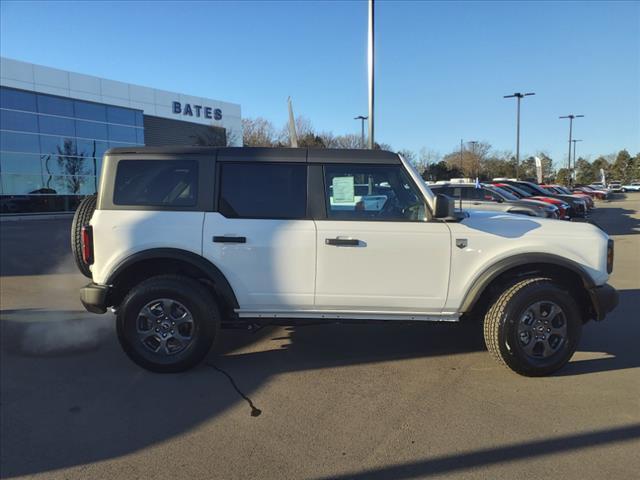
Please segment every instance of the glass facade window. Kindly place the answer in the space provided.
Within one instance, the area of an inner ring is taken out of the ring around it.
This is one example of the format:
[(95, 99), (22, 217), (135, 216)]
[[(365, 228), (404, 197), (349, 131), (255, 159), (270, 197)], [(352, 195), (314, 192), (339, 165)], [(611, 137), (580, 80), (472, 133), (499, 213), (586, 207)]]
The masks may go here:
[(88, 121), (76, 120), (76, 133), (77, 137), (92, 139), (103, 140), (108, 140), (108, 131), (107, 124), (103, 123), (93, 122)]
[(102, 122), (106, 123), (107, 119), (106, 112), (106, 106), (104, 105), (88, 102), (76, 100), (74, 102), (75, 114), (76, 118), (84, 119), (89, 120), (93, 120), (98, 122)]
[[(0, 131), (0, 151), (17, 152), (40, 153), (40, 149), (38, 135), (29, 133), (20, 133), (2, 130), (4, 131)], [(0, 164), (0, 172), (2, 168)]]
[(74, 116), (73, 102), (71, 99), (42, 94), (37, 94), (37, 102), (38, 112), (41, 113), (70, 117)]
[(3, 130), (22, 132), (27, 132), (38, 133), (38, 118), (36, 114), (18, 111), (6, 110), (2, 109), (0, 112), (0, 125)]
[(103, 155), (108, 148), (144, 144), (143, 116), (141, 111), (125, 108), (31, 92), (0, 86), (0, 213), (11, 213), (74, 210), (83, 196), (96, 193)]
[(133, 110), (121, 107), (111, 106), (107, 106), (107, 121), (110, 123), (127, 125), (136, 126), (136, 112)]
[(44, 115), (39, 115), (39, 132), (44, 134), (55, 135), (61, 135), (71, 137), (76, 137), (75, 127), (75, 123), (74, 119), (61, 117)]
[(36, 112), (37, 111), (36, 100), (36, 96), (34, 93), (8, 88), (0, 88), (0, 108), (12, 109), (13, 110)]

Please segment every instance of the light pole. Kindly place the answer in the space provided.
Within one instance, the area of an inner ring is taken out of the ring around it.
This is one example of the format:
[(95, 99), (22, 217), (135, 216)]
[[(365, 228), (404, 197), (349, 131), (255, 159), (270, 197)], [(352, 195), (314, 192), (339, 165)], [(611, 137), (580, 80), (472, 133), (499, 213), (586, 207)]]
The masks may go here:
[(368, 135), (369, 133), (368, 145), (369, 149), (374, 149), (374, 66), (374, 0), (369, 0), (368, 7), (368, 88), (368, 104), (369, 108), (368, 123)]
[(369, 117), (360, 115), (356, 117), (353, 118), (356, 120), (361, 120), (361, 148), (364, 149), (365, 147), (365, 140), (364, 125), (364, 121), (368, 119), (368, 118)]
[(570, 186), (572, 185), (571, 170), (571, 158), (572, 136), (572, 125), (573, 119), (578, 118), (583, 118), (585, 115), (579, 115), (569, 114), (571, 115), (561, 116), (558, 118), (563, 119), (569, 118), (570, 122), (569, 137), (568, 161), (568, 171), (570, 176), (569, 178)]
[(508, 94), (502, 98), (517, 98), (517, 124), (516, 147), (516, 178), (518, 178), (518, 174), (520, 153), (520, 103), (522, 98), (526, 96), (531, 96), (536, 94), (534, 92), (524, 93), (517, 92), (509, 96)]
[[(479, 141), (468, 141), (470, 142), (467, 142), (471, 144), (471, 148), (472, 156), (474, 157), (476, 156), (475, 151), (475, 147), (478, 142)], [(479, 177), (479, 159), (476, 159), (476, 177)]]
[(576, 166), (576, 159), (577, 161), (576, 152), (576, 143), (582, 141), (581, 139), (574, 139), (572, 140), (573, 144), (573, 168), (570, 172), (571, 178), (573, 179)]

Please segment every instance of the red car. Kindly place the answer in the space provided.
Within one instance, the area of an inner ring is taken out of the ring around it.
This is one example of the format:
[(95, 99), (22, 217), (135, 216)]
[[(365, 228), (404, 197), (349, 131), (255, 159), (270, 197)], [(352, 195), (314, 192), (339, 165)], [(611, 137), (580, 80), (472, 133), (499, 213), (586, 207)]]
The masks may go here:
[(570, 218), (568, 215), (569, 205), (565, 202), (556, 198), (540, 196), (533, 196), (513, 185), (499, 182), (493, 182), (493, 185), (504, 189), (515, 195), (519, 198), (525, 198), (531, 200), (536, 200), (555, 205), (558, 209), (559, 218), (562, 219), (569, 220)]

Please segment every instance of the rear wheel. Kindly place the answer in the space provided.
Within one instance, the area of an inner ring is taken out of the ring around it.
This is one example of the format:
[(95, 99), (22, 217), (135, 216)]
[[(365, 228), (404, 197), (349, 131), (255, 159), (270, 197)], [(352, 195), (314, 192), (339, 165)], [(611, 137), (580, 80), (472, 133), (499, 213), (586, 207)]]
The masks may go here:
[(96, 208), (96, 195), (92, 195), (83, 199), (80, 203), (74, 215), (71, 230), (71, 243), (72, 253), (76, 264), (81, 273), (90, 279), (92, 276), (89, 266), (83, 259), (82, 254), (81, 238), (82, 236), (82, 227), (89, 224), (90, 221)]
[(550, 374), (561, 368), (568, 362), (575, 351), (581, 335), (582, 321), (579, 309), (569, 292), (558, 284), (547, 278), (530, 278), (515, 283), (502, 294), (486, 314), (484, 324), (484, 334), (487, 348), (496, 360), (517, 373), (527, 376), (542, 376)]
[(133, 288), (123, 301), (118, 310), (117, 323), (118, 338), (124, 351), (133, 361), (147, 370), (163, 373), (179, 372), (192, 368), (203, 360), (217, 337), (220, 325), (220, 314), (215, 300), (203, 285), (191, 278), (175, 275), (166, 275), (149, 278)]

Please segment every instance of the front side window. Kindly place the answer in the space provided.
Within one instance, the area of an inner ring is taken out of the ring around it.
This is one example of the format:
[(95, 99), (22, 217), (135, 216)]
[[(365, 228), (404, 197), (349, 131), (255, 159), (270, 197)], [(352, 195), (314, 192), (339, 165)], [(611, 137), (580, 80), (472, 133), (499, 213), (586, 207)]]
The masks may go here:
[(220, 168), (220, 190), (218, 211), (227, 218), (286, 219), (306, 219), (307, 176), (307, 165), (288, 163), (263, 163), (239, 162), (237, 163), (223, 163)]
[(324, 166), (325, 186), (325, 196), (328, 219), (333, 220), (394, 221), (426, 221), (426, 215), (425, 205), (420, 193), (401, 166), (361, 165), (338, 164)]
[(188, 207), (196, 206), (197, 201), (198, 165), (196, 161), (190, 160), (121, 160), (118, 164), (115, 183), (113, 203), (117, 205), (146, 206)]

